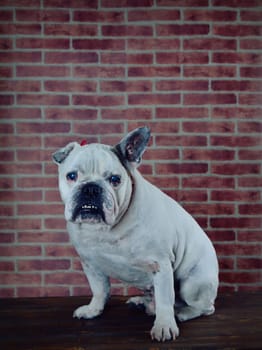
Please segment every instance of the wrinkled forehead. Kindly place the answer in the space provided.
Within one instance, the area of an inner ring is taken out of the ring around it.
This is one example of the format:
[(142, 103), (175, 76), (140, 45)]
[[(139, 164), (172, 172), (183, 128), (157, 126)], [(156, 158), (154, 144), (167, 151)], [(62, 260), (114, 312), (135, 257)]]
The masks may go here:
[(78, 170), (83, 174), (95, 175), (106, 176), (106, 174), (114, 173), (121, 168), (121, 165), (114, 153), (111, 151), (109, 146), (98, 144), (90, 144), (92, 145), (85, 146), (80, 150), (78, 154), (74, 159), (72, 166), (77, 170)]

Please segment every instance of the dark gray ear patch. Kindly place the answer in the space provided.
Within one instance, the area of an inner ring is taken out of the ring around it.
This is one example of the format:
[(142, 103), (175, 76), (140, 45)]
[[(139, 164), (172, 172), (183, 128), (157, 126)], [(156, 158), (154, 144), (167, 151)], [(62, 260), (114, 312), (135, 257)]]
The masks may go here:
[(70, 143), (65, 147), (55, 152), (52, 156), (53, 159), (55, 163), (59, 164), (63, 163), (63, 162), (68, 156), (75, 147), (77, 143), (75, 142), (71, 142), (73, 143)]

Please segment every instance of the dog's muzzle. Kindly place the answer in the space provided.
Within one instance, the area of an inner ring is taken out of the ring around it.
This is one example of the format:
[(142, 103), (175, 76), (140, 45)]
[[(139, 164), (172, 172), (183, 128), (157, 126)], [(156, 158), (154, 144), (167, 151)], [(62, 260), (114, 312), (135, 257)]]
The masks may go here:
[(83, 185), (79, 190), (75, 196), (74, 200), (75, 206), (73, 210), (72, 217), (72, 221), (76, 221), (80, 219), (82, 221), (90, 223), (98, 223), (105, 220), (104, 205), (105, 197), (103, 188), (94, 182), (90, 182)]

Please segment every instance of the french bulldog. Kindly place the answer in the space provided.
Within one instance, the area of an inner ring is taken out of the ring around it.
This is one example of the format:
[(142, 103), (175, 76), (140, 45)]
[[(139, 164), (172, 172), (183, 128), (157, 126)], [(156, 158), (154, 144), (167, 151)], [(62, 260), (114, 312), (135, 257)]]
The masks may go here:
[(147, 313), (156, 317), (150, 334), (153, 340), (164, 341), (174, 339), (180, 335), (176, 320), (183, 321), (214, 313), (214, 302), (217, 296), (218, 280), (218, 262), (212, 243), (196, 221), (175, 201), (145, 179), (137, 169), (150, 137), (149, 127), (141, 127), (129, 133), (115, 146), (99, 144), (80, 145), (76, 142), (70, 143), (53, 154), (53, 160), (58, 165), (60, 194), (65, 206), (65, 217), (70, 238), (80, 257), (83, 269), (88, 279), (93, 295), (90, 303), (75, 309), (74, 317), (89, 319), (101, 314), (110, 294), (110, 276), (145, 291), (143, 295), (130, 298), (127, 302), (144, 306)]

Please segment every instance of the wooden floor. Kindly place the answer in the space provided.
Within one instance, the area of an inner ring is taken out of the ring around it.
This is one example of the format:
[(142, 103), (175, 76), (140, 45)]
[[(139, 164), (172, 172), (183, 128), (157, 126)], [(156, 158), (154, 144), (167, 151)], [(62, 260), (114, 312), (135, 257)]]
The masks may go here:
[(215, 315), (199, 318), (179, 325), (181, 336), (174, 342), (159, 343), (155, 341), (151, 341), (149, 333), (153, 323), (153, 318), (145, 315), (142, 311), (126, 306), (124, 298), (111, 298), (102, 316), (92, 320), (77, 320), (72, 318), (72, 312), (78, 306), (88, 302), (87, 298), (80, 297), (60, 298), (3, 299), (0, 300), (0, 349), (29, 350), (82, 350), (86, 349), (101, 350), (119, 350), (202, 349), (262, 349), (262, 293), (252, 294), (237, 294), (223, 294), (217, 299)]

